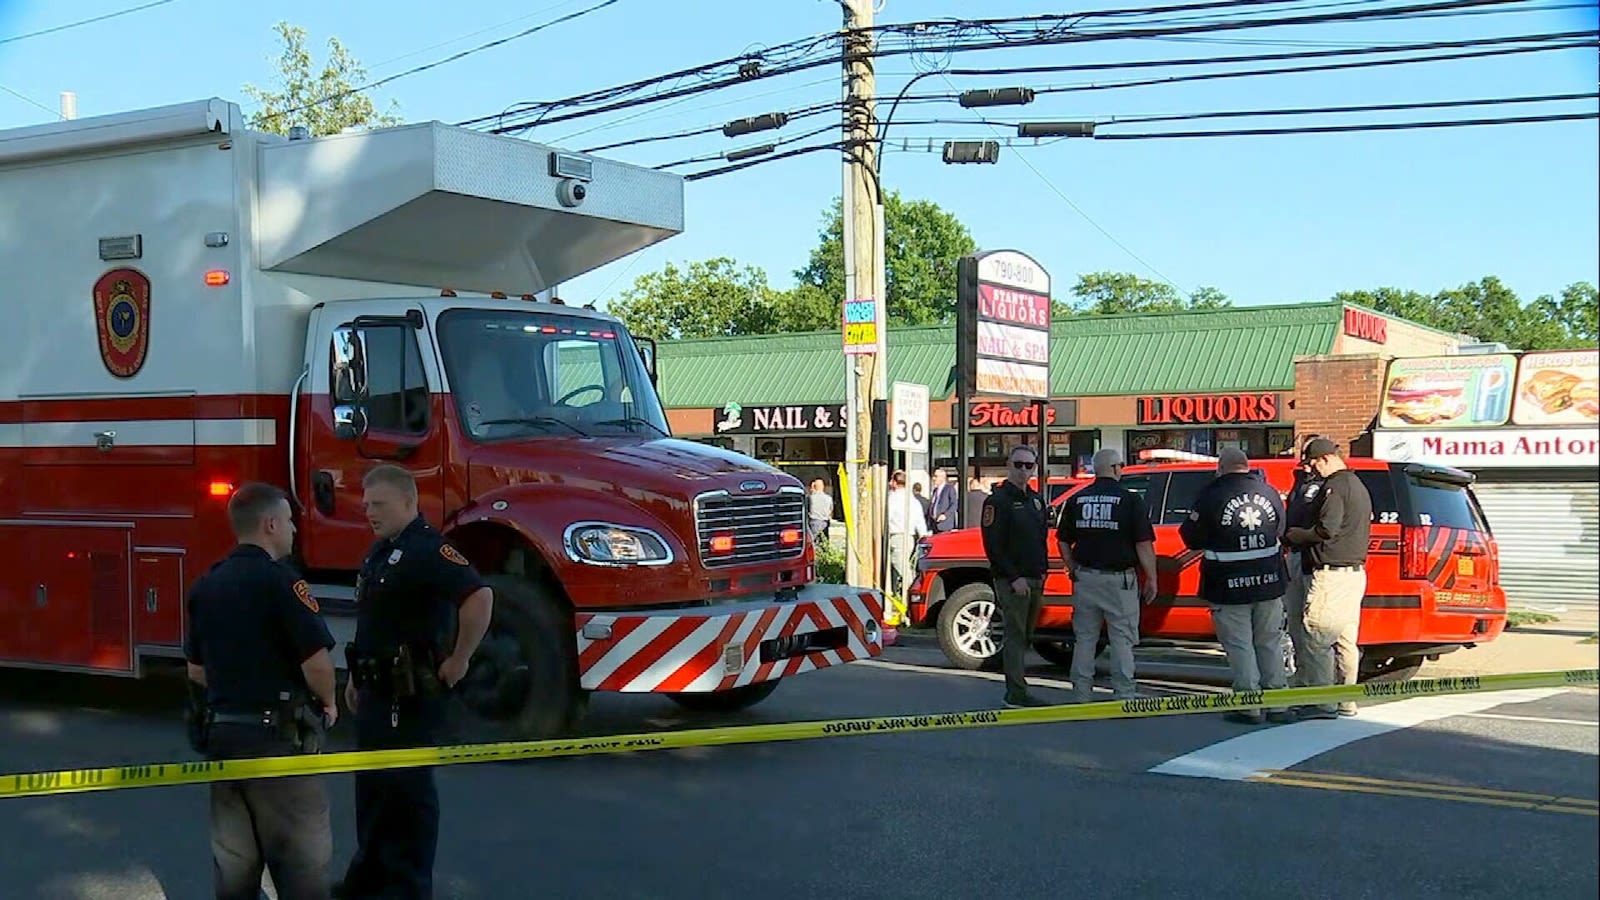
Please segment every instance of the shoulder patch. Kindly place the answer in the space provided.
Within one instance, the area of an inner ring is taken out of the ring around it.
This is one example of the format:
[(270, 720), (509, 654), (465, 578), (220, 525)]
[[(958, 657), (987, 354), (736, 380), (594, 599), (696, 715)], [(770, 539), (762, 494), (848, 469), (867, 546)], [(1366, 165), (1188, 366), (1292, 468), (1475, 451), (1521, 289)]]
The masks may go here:
[(470, 565), (469, 561), (458, 551), (454, 547), (447, 543), (441, 545), (440, 550), (440, 554), (447, 560), (451, 562), (462, 566), (466, 566)]
[(319, 605), (312, 593), (308, 583), (305, 579), (301, 579), (294, 582), (293, 587), (293, 591), (302, 604), (315, 613), (320, 613)]
[(995, 507), (991, 504), (984, 504), (982, 512), (981, 523), (983, 527), (987, 527), (993, 524), (995, 517)]

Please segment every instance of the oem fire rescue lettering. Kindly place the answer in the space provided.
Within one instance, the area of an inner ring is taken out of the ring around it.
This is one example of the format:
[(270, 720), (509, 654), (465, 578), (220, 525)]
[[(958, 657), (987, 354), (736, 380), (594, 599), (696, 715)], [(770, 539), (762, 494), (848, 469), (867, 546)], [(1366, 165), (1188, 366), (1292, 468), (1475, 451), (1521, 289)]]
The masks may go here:
[[(883, 599), (876, 591), (817, 583), (801, 482), (768, 464), (672, 438), (655, 385), (654, 359), (616, 318), (554, 299), (555, 286), (683, 231), (683, 179), (678, 175), (435, 123), (316, 138), (251, 131), (238, 105), (213, 99), (0, 132), (0, 194), (30, 214), (29, 227), (0, 232), (0, 259), (16, 309), (0, 338), (0, 354), (16, 361), (49, 343), (50, 364), (4, 367), (0, 380), (0, 564), (19, 588), (0, 591), (0, 614), (18, 625), (0, 644), (0, 663), (138, 675), (147, 659), (179, 655), (189, 585), (231, 546), (225, 506), (236, 485), (259, 480), (287, 489), (299, 509), (297, 565), (322, 575), (310, 598), (339, 640), (349, 639), (356, 570), (372, 539), (361, 508), (361, 476), (378, 463), (398, 463), (418, 476), (420, 510), (487, 578), (496, 595), (492, 670), (527, 675), (463, 693), (470, 709), (528, 739), (569, 734), (584, 711), (586, 691), (661, 692), (689, 708), (731, 710), (759, 703), (785, 679), (881, 654)], [(439, 216), (454, 222), (449, 240), (439, 239)]]

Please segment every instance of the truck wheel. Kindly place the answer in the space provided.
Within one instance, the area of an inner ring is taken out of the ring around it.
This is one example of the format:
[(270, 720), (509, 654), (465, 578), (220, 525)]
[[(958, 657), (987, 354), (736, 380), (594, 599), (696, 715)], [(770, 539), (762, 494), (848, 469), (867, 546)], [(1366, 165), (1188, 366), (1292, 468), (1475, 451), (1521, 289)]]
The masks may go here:
[(1425, 656), (1408, 656), (1394, 657), (1379, 655), (1371, 655), (1363, 653), (1358, 674), (1358, 681), (1362, 683), (1372, 682), (1379, 683), (1406, 681), (1416, 676), (1424, 664)]
[(1000, 666), (1000, 652), (1003, 645), (1003, 619), (991, 585), (983, 582), (974, 582), (957, 589), (941, 605), (936, 627), (939, 644), (946, 657), (957, 667), (966, 670), (994, 670)]
[(724, 713), (742, 710), (758, 704), (769, 696), (779, 684), (779, 678), (733, 688), (725, 691), (690, 693), (668, 693), (668, 697), (685, 709), (697, 712)]
[(541, 584), (498, 573), (484, 578), (495, 594), (492, 622), (471, 662), (468, 673), (454, 692), (467, 715), (462, 729), (480, 736), (479, 740), (536, 740), (566, 735), (579, 725), (587, 698), (579, 688), (571, 617)]

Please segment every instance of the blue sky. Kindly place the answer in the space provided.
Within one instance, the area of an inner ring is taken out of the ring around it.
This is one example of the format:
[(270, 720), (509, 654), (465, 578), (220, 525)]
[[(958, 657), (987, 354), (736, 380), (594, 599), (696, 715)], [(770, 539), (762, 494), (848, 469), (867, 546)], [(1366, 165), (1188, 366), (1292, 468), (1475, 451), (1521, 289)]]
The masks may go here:
[[(1074, 141), (1004, 149), (997, 166), (946, 166), (936, 152), (893, 152), (884, 160), (884, 183), (909, 197), (931, 199), (960, 216), (984, 248), (1009, 247), (1032, 253), (1052, 272), (1061, 296), (1080, 272), (1117, 269), (1172, 282), (1186, 291), (1207, 284), (1248, 305), (1325, 299), (1337, 290), (1389, 286), (1430, 291), (1497, 274), (1526, 300), (1578, 280), (1600, 281), (1600, 131), (1592, 121), (1386, 133), (1144, 141)], [(62, 90), (77, 92), (79, 117), (217, 96), (245, 103), (242, 83), (271, 84), (278, 49), (272, 27), (280, 18), (308, 28), (319, 62), (327, 36), (338, 36), (378, 79), (592, 5), (594, 1), (513, 3), (508, 0), (281, 0), (251, 3), (178, 0), (94, 24), (16, 41), (14, 37), (143, 4), (151, 0), (0, 0), (0, 129), (50, 121)], [(525, 101), (558, 98), (838, 28), (834, 0), (621, 0), (596, 14), (386, 85), (374, 93), (381, 104), (394, 99), (407, 120), (461, 121)], [(1040, 96), (1030, 107), (987, 111), (995, 119), (1057, 120), (1223, 110), (1427, 101), (1595, 91), (1596, 53), (1589, 49), (1475, 60)], [(766, 269), (773, 284), (786, 288), (814, 245), (823, 209), (841, 189), (838, 155), (817, 153), (687, 185), (685, 234), (563, 286), (569, 300), (603, 299), (662, 264), (725, 255)], [(1532, 0), (1505, 14), (1241, 31), (1204, 41), (1126, 41), (957, 54), (948, 65), (973, 68), (1223, 55), (1596, 28), (1595, 3), (1557, 10), (1575, 0)], [(576, 149), (835, 100), (840, 95), (836, 70), (824, 67), (660, 106), (540, 127), (530, 138)], [(1108, 0), (1057, 5), (1019, 0), (884, 0), (878, 21), (1034, 14), (1110, 8)], [(1192, 128), (1465, 118), (1595, 109), (1593, 100), (1534, 106), (1187, 123)], [(716, 134), (608, 152), (620, 159), (651, 165), (743, 145)], [(916, 91), (1075, 83), (1131, 77), (1125, 72), (1095, 78), (1076, 73), (976, 78), (925, 77)], [(993, 138), (983, 127), (911, 126), (891, 129), (890, 137)], [(880, 66), (880, 92), (891, 95), (918, 69), (909, 56)], [(973, 116), (952, 103), (900, 112), (895, 119)], [(824, 123), (808, 120), (788, 126), (780, 138)]]

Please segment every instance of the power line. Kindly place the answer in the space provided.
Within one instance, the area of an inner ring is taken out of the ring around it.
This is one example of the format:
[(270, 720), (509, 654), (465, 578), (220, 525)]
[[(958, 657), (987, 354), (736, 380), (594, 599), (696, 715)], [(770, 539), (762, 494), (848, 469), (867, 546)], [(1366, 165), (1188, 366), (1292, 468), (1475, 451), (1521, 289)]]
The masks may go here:
[[(1025, 157), (1019, 157), (1027, 168), (1071, 209), (1109, 241), (1151, 272), (1181, 293), (1185, 293), (1175, 282), (1117, 238), (1080, 207), (1061, 189), (1029, 160)], [(954, 90), (954, 86), (947, 77), (941, 75), (942, 80)]]
[(470, 48), (439, 60), (421, 65), (359, 86), (346, 89), (293, 108), (262, 116), (266, 120), (285, 117), (317, 106), (376, 88), (402, 78), (417, 74), (532, 35), (550, 28), (588, 15), (619, 2), (619, 0), (602, 0), (594, 5), (523, 30), (514, 34)]
[[(1390, 123), (1366, 123), (1342, 125), (1179, 132), (1160, 132), (1121, 134), (1094, 134), (1093, 140), (1151, 140), (1171, 138), (1278, 136), (1308, 134), (1351, 133), (1564, 122), (1569, 121), (1600, 120), (1600, 111), (1529, 116)], [(847, 149), (847, 142), (837, 141), (795, 149), (782, 153), (685, 175), (685, 181), (696, 181), (814, 152)], [(932, 152), (889, 146), (889, 150), (900, 152)]]
[[(1030, 46), (1093, 41), (1133, 39), (1270, 27), (1407, 18), (1426, 13), (1522, 2), (1526, 0), (1437, 0), (1425, 3), (1299, 16), (1241, 19), (1158, 28), (1126, 28), (1122, 30), (1087, 32), (1068, 30), (1046, 35), (1033, 34), (1019, 39), (933, 46), (923, 45), (875, 50), (874, 59), (930, 52), (966, 52), (1016, 46), (1024, 41)], [(599, 102), (608, 97), (634, 93), (646, 87), (741, 62), (748, 64), (759, 58), (746, 55), (616, 87), (554, 101), (524, 104), (521, 110), (470, 119), (456, 124), (471, 126), (494, 122), (501, 123), (488, 130), (498, 133), (524, 130), (539, 124), (551, 124), (715, 90), (738, 84), (838, 63), (836, 52), (823, 58), (799, 61), (770, 70), (761, 70), (658, 92), (646, 97), (605, 103), (599, 107), (551, 116), (553, 110)], [(882, 30), (912, 32), (944, 26), (949, 29), (951, 23), (935, 21), (882, 26)], [(1087, 14), (1049, 17), (1062, 29), (1067, 19), (1083, 19)], [(959, 22), (956, 27), (968, 30), (988, 26), (983, 22)]]
[(1486, 46), (1600, 36), (1600, 30), (1587, 30), (1416, 43), (1397, 45), (1372, 45), (1325, 50), (1310, 50), (1279, 53), (1241, 55), (1220, 57), (1202, 57), (1171, 60), (1146, 60), (1119, 62), (988, 68), (946, 69), (945, 75), (964, 77), (986, 77), (1008, 75), (1169, 67), (1189, 65), (1223, 65), (1248, 62), (1261, 62), (1394, 53)]
[(10, 95), (50, 114), (58, 119), (61, 118), (60, 111), (49, 107), (18, 91), (0, 83), (0, 91)]
[[(1421, 43), (1388, 48), (1367, 48), (1172, 60), (1152, 60), (996, 69), (962, 69), (945, 73), (971, 77), (1000, 74), (1016, 74), (1040, 71), (1071, 71), (1194, 65), (1223, 65), (1241, 62), (1311, 58), (1339, 55), (1390, 53), (1443, 48), (1484, 46), (1600, 35), (1600, 31), (1575, 31), (1544, 34)], [(1358, 68), (1475, 58), (1513, 53), (1540, 52), (1597, 46), (1593, 41), (1515, 48), (1484, 53), (1447, 54), (1396, 59), (1371, 60), (1332, 66), (1298, 66), (1187, 75), (1127, 82), (1043, 87), (1035, 89), (1036, 93), (1063, 93), (1176, 83), (1181, 81), (1320, 71), (1339, 68)], [(587, 148), (582, 152), (591, 153), (639, 145), (701, 136), (722, 131), (723, 124), (714, 124), (666, 134), (635, 138)], [(784, 115), (792, 121), (840, 109), (844, 101), (832, 101), (786, 111)], [(949, 102), (958, 98), (957, 93), (929, 93), (900, 98), (901, 103)]]
[(1180, 132), (1167, 132), (1095, 135), (1095, 140), (1142, 140), (1172, 138), (1231, 137), (1364, 132), (1543, 123), (1600, 119), (1600, 112), (1585, 112), (1534, 116), (1392, 123), (1369, 123), (1342, 125)]
[[(660, 170), (683, 165), (727, 159), (730, 155), (737, 154), (746, 148), (740, 148), (720, 153), (700, 156), (657, 165), (652, 168)], [(784, 146), (832, 131), (837, 130), (839, 126), (835, 124), (830, 125), (786, 138), (769, 142), (772, 147)]]
[[(1600, 99), (1600, 91), (1593, 92), (1398, 103), (1197, 112), (1130, 117), (1108, 116), (1095, 120), (1096, 133), (1088, 137), (1110, 137), (1099, 130), (1107, 127), (1177, 121), (1192, 121), (1223, 118), (1255, 118), (1312, 115), (1328, 115), (1358, 112), (1389, 112), (1505, 105), (1531, 104)], [(958, 126), (981, 125), (991, 127), (1017, 128), (1021, 123), (980, 118), (975, 120), (961, 119), (932, 119), (909, 121), (906, 125), (939, 125)], [(930, 136), (905, 136), (902, 141), (939, 141), (944, 139)]]
[(171, 3), (175, 0), (153, 0), (144, 4), (119, 10), (69, 23), (15, 36), (0, 38), (0, 45), (7, 44), (60, 32), (132, 14)]
[(1265, 110), (1234, 110), (1122, 118), (1114, 117), (1103, 124), (1114, 125), (1245, 117), (1265, 117), (1362, 112), (1457, 108), (1462, 107), (1557, 102), (1600, 98), (1600, 92), (1591, 92), (1462, 100), (1292, 108)]

